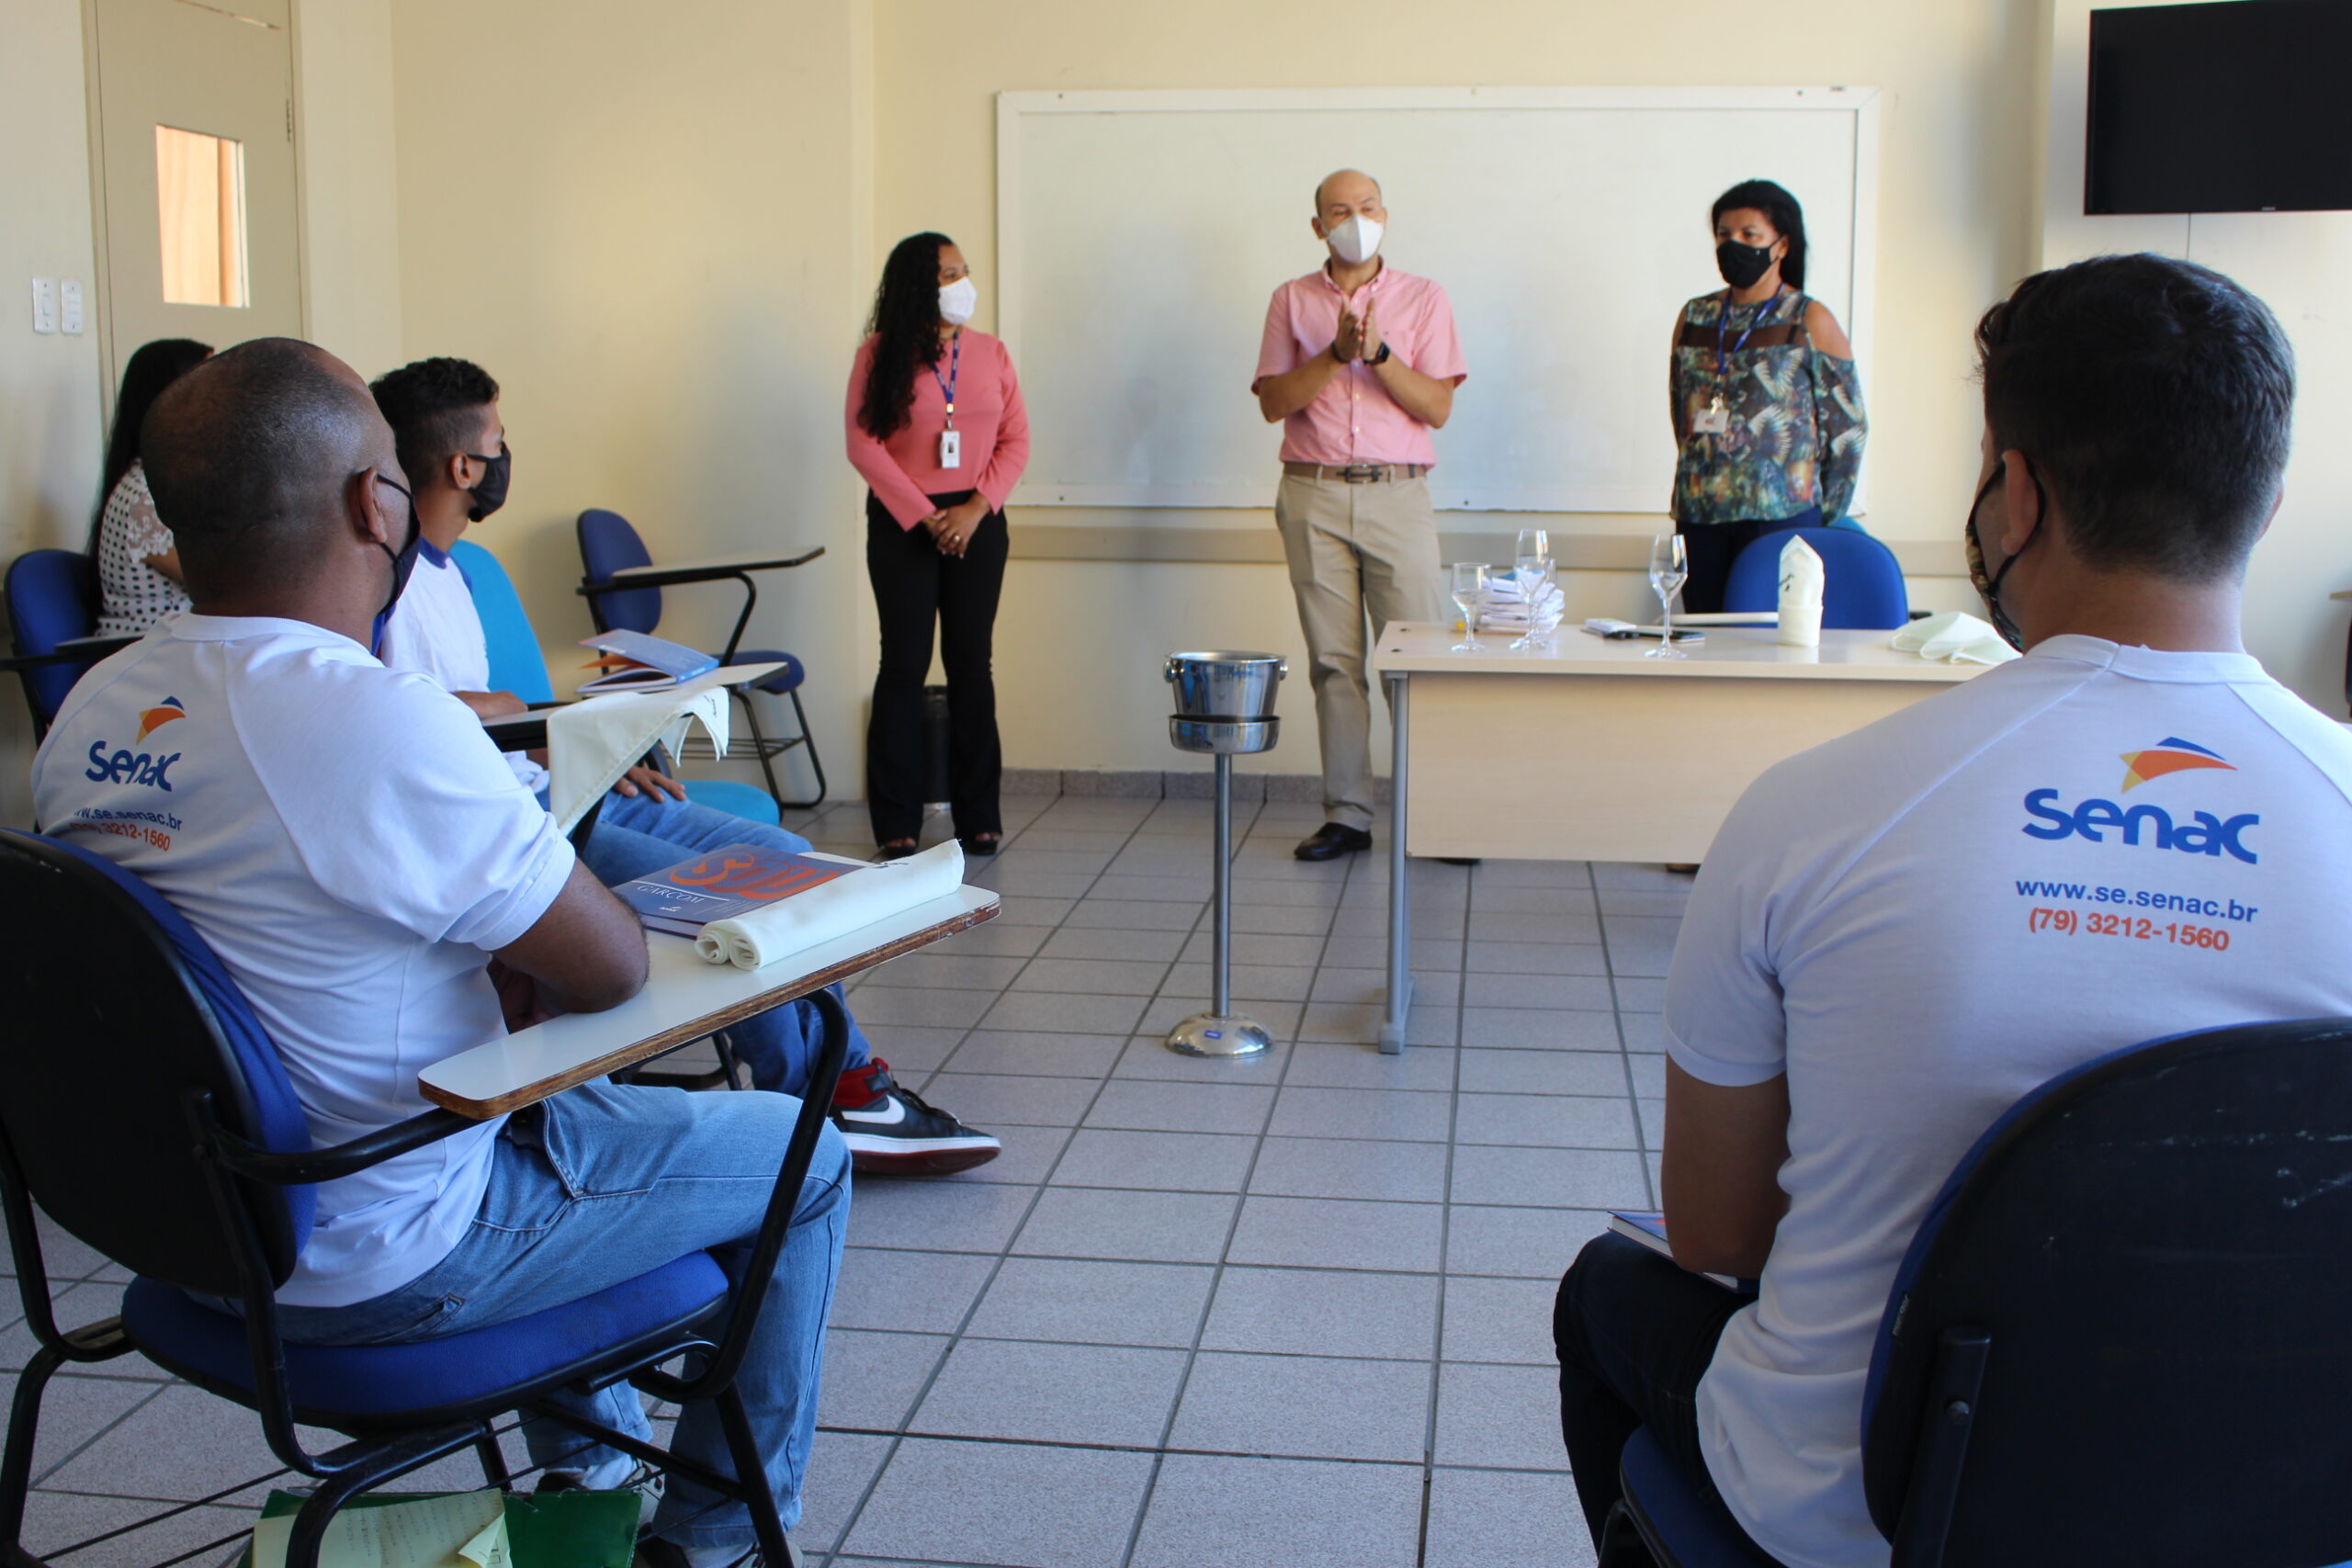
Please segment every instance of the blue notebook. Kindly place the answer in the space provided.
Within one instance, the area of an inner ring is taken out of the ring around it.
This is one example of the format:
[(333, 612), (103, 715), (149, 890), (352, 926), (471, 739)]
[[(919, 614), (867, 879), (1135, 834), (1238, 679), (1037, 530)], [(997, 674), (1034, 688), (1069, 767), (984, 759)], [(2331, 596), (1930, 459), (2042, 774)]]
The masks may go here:
[(605, 655), (593, 663), (606, 671), (582, 683), (577, 690), (583, 695), (619, 691), (666, 689), (717, 669), (719, 661), (711, 655), (650, 635), (627, 630), (613, 630), (582, 640), (580, 645)]
[(711, 921), (735, 918), (831, 881), (857, 866), (745, 843), (724, 847), (615, 887), (614, 893), (637, 912), (646, 928), (692, 936)]

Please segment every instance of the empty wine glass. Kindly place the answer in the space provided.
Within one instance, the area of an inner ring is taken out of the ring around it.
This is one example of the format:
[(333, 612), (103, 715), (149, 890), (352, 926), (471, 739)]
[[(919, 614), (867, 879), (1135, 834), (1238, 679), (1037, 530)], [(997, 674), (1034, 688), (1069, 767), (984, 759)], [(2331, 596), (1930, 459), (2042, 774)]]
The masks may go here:
[(1662, 633), (1659, 647), (1645, 651), (1645, 658), (1679, 659), (1688, 657), (1674, 646), (1671, 621), (1672, 601), (1688, 576), (1685, 539), (1679, 532), (1655, 536), (1650, 551), (1648, 573), (1651, 585), (1660, 600)]
[(1515, 550), (1515, 558), (1541, 557), (1548, 560), (1551, 556), (1548, 544), (1548, 532), (1540, 528), (1526, 528), (1518, 531)]
[(1465, 637), (1463, 642), (1453, 645), (1452, 651), (1486, 651), (1487, 646), (1477, 641), (1478, 622), (1487, 604), (1488, 568), (1484, 563), (1456, 562), (1450, 567), (1450, 594), (1463, 614)]
[[(1550, 628), (1544, 619), (1555, 579), (1555, 568), (1549, 557), (1542, 554), (1521, 554), (1515, 559), (1512, 576), (1513, 583), (1519, 593), (1526, 626), (1521, 635), (1508, 646), (1516, 651), (1546, 643)], [(1522, 541), (1528, 533), (1540, 531), (1521, 531)]]

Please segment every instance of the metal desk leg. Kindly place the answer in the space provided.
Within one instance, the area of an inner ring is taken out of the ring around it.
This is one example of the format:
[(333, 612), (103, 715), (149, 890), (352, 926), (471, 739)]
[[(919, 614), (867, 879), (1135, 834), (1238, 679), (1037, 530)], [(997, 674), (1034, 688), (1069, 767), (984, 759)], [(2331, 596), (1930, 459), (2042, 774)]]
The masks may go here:
[(1389, 836), (1389, 892), (1385, 1011), (1379, 1029), (1378, 1046), (1383, 1054), (1402, 1054), (1413, 990), (1408, 961), (1410, 932), (1408, 861), (1407, 857), (1408, 677), (1400, 671), (1385, 675), (1390, 704), (1393, 742)]

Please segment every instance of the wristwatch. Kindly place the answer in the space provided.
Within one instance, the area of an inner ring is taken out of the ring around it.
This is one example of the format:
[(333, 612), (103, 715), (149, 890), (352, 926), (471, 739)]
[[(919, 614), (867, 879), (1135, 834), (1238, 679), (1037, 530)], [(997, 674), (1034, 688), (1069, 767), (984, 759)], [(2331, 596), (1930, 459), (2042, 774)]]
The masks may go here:
[(1365, 363), (1375, 367), (1386, 362), (1391, 356), (1392, 352), (1391, 345), (1385, 341), (1377, 354)]

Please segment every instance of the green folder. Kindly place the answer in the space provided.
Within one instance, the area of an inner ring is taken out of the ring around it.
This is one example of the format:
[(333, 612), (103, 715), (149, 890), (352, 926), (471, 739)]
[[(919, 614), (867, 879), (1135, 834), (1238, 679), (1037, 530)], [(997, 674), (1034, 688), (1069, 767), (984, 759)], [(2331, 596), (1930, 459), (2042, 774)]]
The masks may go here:
[[(514, 1568), (632, 1568), (640, 1512), (639, 1493), (568, 1490), (537, 1495), (509, 1494), (504, 1500), (504, 1513)], [(448, 1494), (375, 1492), (353, 1499), (345, 1508), (375, 1507)], [(276, 1517), (298, 1512), (305, 1498), (273, 1489), (261, 1507), (262, 1517)], [(252, 1568), (249, 1545), (237, 1568)]]

